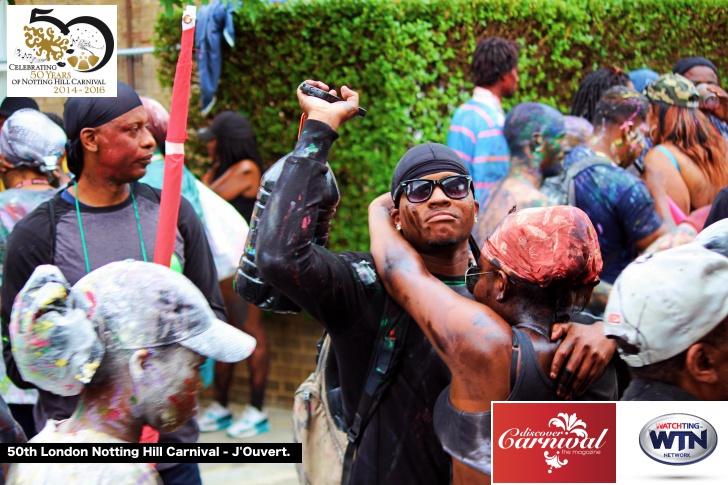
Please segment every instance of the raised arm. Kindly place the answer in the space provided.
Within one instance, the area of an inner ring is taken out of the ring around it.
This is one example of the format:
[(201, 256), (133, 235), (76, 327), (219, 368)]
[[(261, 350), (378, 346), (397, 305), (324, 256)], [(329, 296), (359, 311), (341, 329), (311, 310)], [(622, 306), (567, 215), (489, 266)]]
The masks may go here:
[[(308, 117), (292, 155), (285, 162), (258, 227), (256, 263), (263, 279), (306, 310), (333, 334), (344, 330), (346, 325), (354, 325), (363, 313), (366, 295), (363, 285), (344, 258), (314, 243), (314, 236), (319, 207), (325, 187), (326, 163), (331, 146), (338, 137), (336, 130), (341, 123), (355, 115), (358, 104), (358, 94), (344, 87), (341, 94), (346, 101), (333, 104), (305, 95), (298, 90), (299, 100)], [(329, 87), (321, 83), (309, 82), (327, 91)], [(375, 268), (371, 268), (372, 280)]]
[[(494, 399), (507, 397), (509, 393), (508, 371), (511, 358), (511, 333), (509, 325), (491, 309), (456, 293), (428, 272), (419, 255), (400, 235), (392, 223), (387, 205), (391, 203), (391, 195), (385, 194), (374, 201), (369, 207), (370, 248), (380, 276), (389, 294), (415, 320), (453, 374), (453, 387), (474, 384), (469, 397), (482, 410), (482, 400), (488, 396)], [(461, 410), (468, 411), (468, 401), (454, 404)], [(477, 386), (478, 382), (488, 382), (488, 386)], [(457, 394), (462, 395), (462, 388)]]

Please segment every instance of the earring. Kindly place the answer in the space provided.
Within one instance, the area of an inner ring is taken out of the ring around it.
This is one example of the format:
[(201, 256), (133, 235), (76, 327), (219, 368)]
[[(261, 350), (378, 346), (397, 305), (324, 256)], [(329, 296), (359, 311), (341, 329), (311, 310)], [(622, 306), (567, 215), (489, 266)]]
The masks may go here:
[(397, 231), (401, 231), (401, 224), (399, 223), (396, 224), (396, 229)]
[(476, 214), (474, 218), (474, 223), (477, 223), (478, 221), (478, 217)]

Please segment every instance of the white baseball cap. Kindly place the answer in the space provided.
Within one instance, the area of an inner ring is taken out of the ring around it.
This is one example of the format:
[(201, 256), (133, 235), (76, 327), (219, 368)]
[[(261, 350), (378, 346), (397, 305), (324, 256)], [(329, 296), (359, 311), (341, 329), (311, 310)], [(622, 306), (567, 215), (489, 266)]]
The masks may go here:
[(696, 237), (693, 242), (728, 257), (728, 219), (722, 219), (712, 224), (701, 231)]
[(623, 271), (615, 282), (606, 308), (605, 321), (605, 332), (608, 337), (618, 337), (639, 349), (637, 353), (628, 353), (619, 347), (620, 357), (631, 367), (640, 367), (660, 362), (683, 352), (719, 325), (728, 315), (728, 258), (694, 243), (638, 258)]

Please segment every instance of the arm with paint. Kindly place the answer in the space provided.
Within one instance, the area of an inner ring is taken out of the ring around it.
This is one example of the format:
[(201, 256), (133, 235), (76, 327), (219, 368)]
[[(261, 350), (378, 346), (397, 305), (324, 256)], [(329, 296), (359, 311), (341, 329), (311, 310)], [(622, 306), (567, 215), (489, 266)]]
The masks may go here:
[[(356, 114), (359, 95), (344, 87), (341, 94), (347, 102), (329, 103), (303, 94), (299, 89), (298, 94), (301, 105), (308, 117), (292, 155), (287, 158), (269, 199), (258, 227), (256, 263), (262, 279), (302, 307), (334, 333), (341, 322), (355, 323), (355, 319), (349, 317), (355, 309), (360, 308), (362, 292), (350, 290), (358, 285), (351, 267), (338, 255), (314, 243), (319, 206), (322, 202), (327, 170), (326, 162), (331, 146), (338, 136), (335, 130), (343, 122)], [(322, 83), (309, 82), (327, 91), (328, 87)]]

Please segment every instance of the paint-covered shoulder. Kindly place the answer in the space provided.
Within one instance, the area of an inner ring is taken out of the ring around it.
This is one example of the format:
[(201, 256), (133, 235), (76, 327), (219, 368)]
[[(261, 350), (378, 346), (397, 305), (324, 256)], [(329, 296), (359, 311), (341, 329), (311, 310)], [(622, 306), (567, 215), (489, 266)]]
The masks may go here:
[[(619, 198), (624, 193), (630, 191), (636, 186), (642, 184), (641, 180), (636, 176), (621, 168), (610, 165), (597, 165), (586, 170), (575, 179), (577, 186), (583, 183), (587, 180), (593, 181), (594, 185), (603, 192), (607, 192)], [(582, 176), (586, 174), (588, 178)]]

